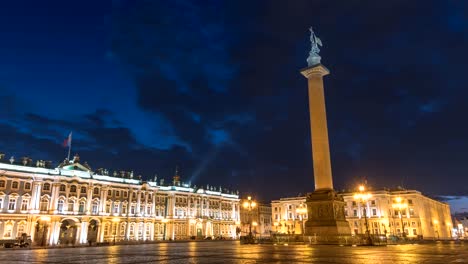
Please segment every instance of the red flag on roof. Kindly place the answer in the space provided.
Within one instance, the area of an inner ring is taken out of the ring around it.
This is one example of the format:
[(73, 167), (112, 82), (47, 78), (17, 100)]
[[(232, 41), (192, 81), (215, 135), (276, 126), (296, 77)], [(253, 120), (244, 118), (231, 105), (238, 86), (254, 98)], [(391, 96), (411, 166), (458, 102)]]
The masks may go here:
[(72, 136), (72, 132), (70, 132), (70, 133), (66, 139), (64, 140), (62, 145), (64, 146), (62, 147), (70, 147), (71, 145)]

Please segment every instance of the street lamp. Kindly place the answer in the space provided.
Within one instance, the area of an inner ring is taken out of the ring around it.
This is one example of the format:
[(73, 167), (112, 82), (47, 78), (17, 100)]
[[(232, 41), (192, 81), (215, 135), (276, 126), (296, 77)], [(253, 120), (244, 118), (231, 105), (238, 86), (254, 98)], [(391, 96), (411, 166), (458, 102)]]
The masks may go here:
[(360, 203), (363, 207), (364, 211), (365, 224), (366, 230), (366, 235), (367, 243), (365, 244), (371, 244), (371, 241), (369, 229), (367, 217), (367, 202), (372, 196), (373, 195), (369, 193), (365, 193), (365, 187), (362, 185), (360, 185), (358, 189), (359, 191), (358, 193), (354, 194), (354, 199)]
[(302, 204), (302, 202), (298, 208), (296, 208), (296, 212), (299, 214), (301, 222), (301, 231), (303, 239), (304, 240), (305, 231), (304, 222), (304, 218), (307, 213), (307, 207)]
[(248, 199), (243, 203), (243, 207), (248, 210), (249, 214), (249, 240), (253, 239), (252, 238), (252, 219), (251, 212), (256, 206), (256, 202), (251, 199), (251, 196), (248, 196)]
[(394, 209), (398, 209), (400, 221), (401, 221), (402, 231), (402, 237), (405, 238), (406, 238), (406, 233), (404, 227), (404, 225), (402, 217), (402, 210), (407, 208), (408, 206), (408, 204), (403, 202), (403, 199), (400, 197), (396, 197), (395, 202), (397, 203), (392, 204), (392, 206)]

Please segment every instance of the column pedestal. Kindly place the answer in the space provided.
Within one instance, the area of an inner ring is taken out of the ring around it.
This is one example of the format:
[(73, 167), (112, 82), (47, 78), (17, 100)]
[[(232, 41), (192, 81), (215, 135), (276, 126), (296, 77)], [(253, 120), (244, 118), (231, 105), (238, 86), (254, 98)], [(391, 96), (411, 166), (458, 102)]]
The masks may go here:
[(324, 243), (337, 243), (341, 236), (349, 236), (351, 233), (349, 225), (345, 218), (344, 209), (345, 203), (342, 197), (337, 195), (337, 193), (333, 190), (319, 190), (307, 195), (306, 202), (308, 210), (308, 220), (305, 224), (305, 236), (313, 236), (315, 242)]

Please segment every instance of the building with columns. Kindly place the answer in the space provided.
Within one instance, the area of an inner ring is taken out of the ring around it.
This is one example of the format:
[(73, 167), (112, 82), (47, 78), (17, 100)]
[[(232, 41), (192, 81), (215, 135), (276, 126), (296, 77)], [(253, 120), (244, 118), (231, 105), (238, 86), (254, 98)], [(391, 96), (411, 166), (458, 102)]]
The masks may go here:
[(257, 203), (254, 209), (248, 210), (241, 205), (247, 200), (243, 199), (240, 202), (240, 215), (241, 235), (243, 236), (248, 235), (250, 229), (250, 225), (252, 225), (251, 228), (252, 232), (255, 237), (269, 237), (271, 233), (272, 229), (272, 225), (271, 218), (272, 218), (271, 211), (271, 205), (263, 203)]
[(182, 182), (177, 174), (173, 177), (173, 182), (165, 185), (163, 181), (145, 181), (133, 177), (133, 172), (115, 172), (111, 175), (104, 169), (92, 171), (88, 165), (79, 163), (79, 157), (75, 156), (72, 161), (65, 161), (56, 168), (51, 168), (49, 162), (37, 161), (34, 165), (29, 158), (23, 158), (18, 164), (13, 157), (8, 160), (0, 159), (0, 239), (13, 239), (24, 233), (30, 236), (35, 245), (82, 244), (101, 242), (140, 241), (190, 239), (222, 236), (226, 238), (236, 238), (236, 229), (240, 220), (238, 194), (214, 187), (198, 188)]
[[(369, 199), (363, 203), (355, 200), (354, 193), (350, 192), (340, 193), (345, 202), (345, 216), (350, 226), (352, 234), (364, 234), (366, 230), (365, 222), (368, 221), (368, 228), (370, 233), (391, 236), (404, 236), (408, 238), (439, 239), (452, 239), (451, 232), (453, 227), (449, 204), (432, 199), (415, 190), (407, 190), (399, 189), (397, 190), (383, 190), (369, 191), (370, 195)], [(307, 218), (307, 214), (302, 217), (298, 209), (306, 202), (306, 196), (301, 197), (281, 198), (282, 199), (272, 201), (273, 232), (288, 234), (301, 234), (301, 222), (303, 218)]]

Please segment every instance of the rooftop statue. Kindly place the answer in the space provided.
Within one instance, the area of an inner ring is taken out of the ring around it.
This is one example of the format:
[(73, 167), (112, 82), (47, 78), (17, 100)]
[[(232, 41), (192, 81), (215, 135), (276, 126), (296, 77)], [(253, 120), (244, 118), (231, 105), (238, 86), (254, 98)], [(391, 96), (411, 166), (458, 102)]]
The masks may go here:
[(320, 64), (321, 57), (319, 55), (320, 50), (318, 46), (320, 46), (322, 47), (323, 45), (321, 41), (315, 34), (311, 26), (309, 29), (311, 33), (310, 37), (311, 45), (311, 49), (309, 53), (309, 57), (307, 59), (308, 65), (309, 67), (312, 66), (319, 64)]

